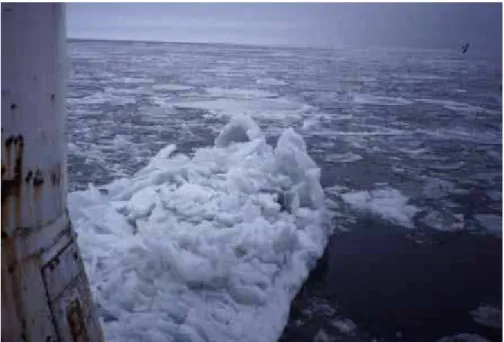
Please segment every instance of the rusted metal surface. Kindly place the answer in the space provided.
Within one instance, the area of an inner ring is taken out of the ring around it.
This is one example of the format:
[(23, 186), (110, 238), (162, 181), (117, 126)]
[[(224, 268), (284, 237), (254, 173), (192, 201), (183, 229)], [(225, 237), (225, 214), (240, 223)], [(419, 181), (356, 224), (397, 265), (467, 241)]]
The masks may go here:
[(79, 342), (89, 342), (86, 331), (85, 327), (83, 314), (81, 308), (79, 300), (75, 300), (67, 307), (67, 320), (71, 335), (72, 341)]
[(88, 291), (86, 286), (87, 282), (82, 263), (77, 247), (74, 243), (70, 242), (65, 246), (46, 263), (42, 270), (45, 284), (47, 291), (47, 296), (52, 313), (57, 326), (60, 339), (64, 341), (95, 341), (88, 336), (97, 336), (98, 323), (93, 318), (93, 305), (89, 296), (85, 296)]
[(66, 60), (65, 49), (65, 17), (63, 4), (21, 4), (3, 3), (1, 23), (2, 65), (1, 84), (2, 104), (2, 143), (1, 147), (2, 171), (2, 251), (1, 267), (2, 277), (2, 341), (103, 341), (102, 333), (94, 312), (88, 283), (66, 206), (66, 147), (65, 126), (66, 122), (65, 99)]

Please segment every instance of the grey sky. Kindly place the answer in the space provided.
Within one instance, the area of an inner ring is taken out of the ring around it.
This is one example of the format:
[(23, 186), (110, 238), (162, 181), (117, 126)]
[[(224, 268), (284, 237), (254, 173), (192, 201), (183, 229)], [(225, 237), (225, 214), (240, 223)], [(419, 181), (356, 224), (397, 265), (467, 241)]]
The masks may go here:
[(366, 4), (352, 3), (101, 3), (71, 3), (67, 5), (68, 33), (69, 38), (83, 38), (195, 42), (224, 42), (246, 44), (341, 47), (394, 46), (405, 47), (450, 48), (457, 47), (466, 41), (479, 48), (500, 53), (502, 44), (502, 3), (392, 3), (388, 4), (370, 3)]

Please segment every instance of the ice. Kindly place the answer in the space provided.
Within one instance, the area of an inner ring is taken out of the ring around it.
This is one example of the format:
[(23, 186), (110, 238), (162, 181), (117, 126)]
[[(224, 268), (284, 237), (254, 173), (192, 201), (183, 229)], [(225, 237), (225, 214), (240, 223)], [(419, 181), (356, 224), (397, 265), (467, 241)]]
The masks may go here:
[[(280, 137), (275, 150), (276, 156), (276, 167), (282, 174), (288, 176), (283, 186), (292, 188), (285, 193), (291, 200), (291, 210), (295, 210), (296, 205), (306, 206), (313, 209), (322, 206), (324, 198), (324, 193), (319, 181), (320, 177), (320, 169), (317, 168), (315, 162), (308, 156), (304, 140), (292, 128), (288, 128)], [(293, 181), (293, 186), (289, 184)]]
[(403, 153), (408, 154), (412, 156), (416, 156), (424, 154), (430, 150), (427, 148), (416, 148), (418, 149), (402, 148), (398, 147), (397, 150)]
[(142, 93), (143, 89), (142, 87), (128, 88), (123, 88), (111, 87), (109, 86), (104, 88), (105, 93), (111, 94), (115, 96), (126, 95), (137, 95), (141, 93)]
[(502, 176), (502, 173), (498, 172), (481, 172), (483, 173), (478, 173), (473, 175), (472, 177), (474, 180), (485, 181), (495, 181), (499, 180)]
[(422, 220), (425, 224), (434, 229), (442, 231), (459, 231), (465, 229), (465, 223), (463, 214), (452, 214), (449, 210), (441, 211), (433, 210), (428, 212), (428, 213)]
[(96, 305), (108, 341), (276, 341), (287, 321), (291, 301), (324, 249), (330, 232), (324, 205), (324, 194), (319, 181), (320, 173), (318, 167), (308, 155), (304, 141), (294, 130), (288, 129), (279, 138), (276, 147), (269, 146), (257, 125), (249, 118), (237, 115), (223, 130), (216, 140), (217, 146), (197, 149), (192, 157), (177, 153), (174, 145), (165, 146), (145, 167), (130, 178), (119, 179), (99, 189), (92, 186), (87, 190), (69, 194), (69, 212), (75, 228)]
[(70, 98), (68, 101), (70, 105), (80, 104), (83, 105), (92, 105), (105, 103), (108, 99), (103, 92), (97, 92), (92, 95), (87, 96), (79, 98)]
[(153, 82), (153, 80), (149, 78), (133, 77), (123, 77), (125, 76), (121, 77), (121, 81), (122, 83), (131, 84), (149, 84)]
[(86, 151), (82, 148), (76, 144), (69, 142), (68, 145), (68, 150), (69, 154), (72, 154), (76, 156), (85, 157), (87, 156)]
[(212, 115), (229, 117), (237, 115), (245, 114), (254, 118), (262, 118), (270, 120), (299, 120), (302, 116), (310, 107), (294, 98), (281, 97), (277, 94), (257, 89), (215, 88), (206, 88), (206, 94), (193, 94), (193, 96), (181, 96), (177, 100), (173, 101), (169, 99), (160, 99), (160, 105), (165, 105), (177, 108), (201, 109), (209, 111)]
[(206, 89), (207, 93), (213, 96), (220, 97), (234, 98), (241, 99), (269, 98), (274, 98), (279, 96), (277, 94), (262, 90), (256, 89), (250, 89), (228, 88), (224, 88), (212, 87)]
[(500, 152), (489, 150), (487, 150), (486, 153), (491, 157), (499, 161), (502, 161), (502, 152), (498, 153)]
[(338, 185), (332, 185), (334, 186), (324, 188), (325, 192), (329, 194), (340, 195), (343, 193), (348, 192), (349, 188), (344, 186)]
[(157, 84), (152, 86), (152, 89), (156, 91), (183, 91), (190, 90), (193, 88), (190, 86), (178, 84)]
[(319, 125), (320, 123), (320, 121), (318, 117), (310, 117), (308, 118), (303, 120), (302, 128), (300, 129), (304, 130), (308, 130), (313, 129)]
[(214, 142), (216, 147), (225, 147), (229, 146), (233, 142), (244, 142), (253, 140), (257, 138), (261, 138), (261, 131), (258, 125), (250, 118), (246, 116), (236, 116), (233, 121), (224, 128)]
[[(502, 145), (502, 133), (499, 131), (493, 131), (487, 130), (483, 132), (479, 132), (471, 128), (469, 129), (465, 128), (457, 127), (453, 129), (440, 128), (428, 130), (418, 129), (415, 131), (418, 133), (425, 133), (426, 135), (434, 137), (435, 139), (446, 140), (457, 140), (481, 144), (490, 145)], [(466, 163), (460, 162), (462, 165)]]
[(328, 125), (336, 118), (330, 114), (313, 111), (311, 107), (307, 106), (307, 112), (302, 122), (301, 129), (305, 135), (306, 134), (310, 135), (314, 132), (322, 130), (327, 130)]
[(409, 73), (407, 74), (398, 74), (394, 75), (394, 76), (407, 82), (408, 81), (416, 81), (435, 80), (443, 80), (447, 78), (438, 75), (426, 74), (413, 74)]
[(362, 156), (359, 155), (352, 152), (345, 152), (347, 153), (337, 154), (331, 154), (326, 157), (325, 160), (329, 162), (338, 163), (349, 163), (357, 161), (362, 159)]
[(501, 237), (502, 235), (502, 217), (498, 215), (492, 214), (478, 214), (476, 215), (475, 216), (476, 220), (480, 223), (487, 232), (496, 236)]
[(455, 187), (453, 183), (445, 180), (434, 178), (429, 178), (426, 182), (423, 189), (423, 197), (431, 199), (439, 199), (446, 196), (453, 191)]
[(315, 336), (313, 340), (313, 342), (330, 342), (335, 341), (335, 338), (332, 336), (328, 334), (322, 329), (320, 329)]
[(341, 333), (346, 334), (350, 334), (354, 332), (356, 328), (355, 324), (352, 320), (344, 318), (342, 319), (338, 319), (330, 321), (330, 324), (337, 328)]
[[(387, 128), (385, 129), (380, 129), (373, 131), (340, 131), (334, 130), (318, 132), (313, 132), (310, 134), (314, 136), (333, 137), (346, 137), (344, 136), (352, 137), (356, 137), (389, 136), (393, 136), (408, 135), (411, 133), (404, 130)], [(364, 148), (363, 145), (357, 145), (358, 142), (354, 142), (356, 143), (356, 148)]]
[(100, 105), (106, 103), (114, 105), (123, 105), (132, 104), (136, 102), (136, 101), (132, 93), (128, 98), (127, 94), (115, 94), (112, 88), (109, 88), (104, 91), (96, 92), (91, 95), (81, 98), (73, 98), (69, 99), (69, 104), (74, 105)]
[(310, 297), (305, 308), (302, 310), (302, 314), (307, 317), (310, 318), (317, 316), (328, 318), (334, 315), (336, 311), (325, 298), (315, 297)]
[(502, 201), (502, 193), (501, 191), (493, 190), (489, 190), (491, 191), (487, 191), (486, 194), (491, 200), (496, 201)]
[(86, 149), (82, 148), (81, 151), (82, 152), (81, 156), (86, 156), (85, 163), (91, 163), (96, 162), (105, 164), (105, 159), (106, 157), (99, 145), (93, 144), (89, 144), (86, 148)]
[(278, 79), (272, 78), (265, 78), (261, 79), (259, 79), (256, 81), (259, 85), (260, 84), (275, 86), (280, 86), (285, 85), (287, 84), (283, 81)]
[(256, 118), (279, 119), (294, 118), (298, 119), (303, 109), (302, 105), (286, 99), (281, 98), (275, 99), (258, 99), (251, 101), (247, 99), (219, 98), (213, 100), (203, 100), (174, 102), (169, 104), (174, 107), (200, 109), (210, 110), (214, 115), (221, 116), (232, 116), (238, 113), (243, 114), (247, 114)]
[(368, 211), (407, 228), (415, 228), (412, 219), (419, 209), (412, 205), (407, 204), (409, 199), (396, 189), (390, 188), (385, 188), (369, 191), (359, 191), (346, 193), (340, 196), (347, 204), (359, 210)]
[(126, 135), (117, 134), (114, 137), (113, 141), (112, 139), (112, 145), (119, 149), (122, 148), (126, 148), (132, 145), (131, 144), (131, 143)]
[(490, 341), (476, 334), (464, 333), (460, 333), (462, 334), (458, 334), (451, 336), (442, 337), (442, 338), (437, 341), (439, 342), (490, 342)]
[(415, 101), (431, 104), (443, 106), (444, 108), (459, 112), (468, 112), (474, 114), (484, 113), (489, 114), (500, 114), (500, 111), (492, 110), (485, 108), (471, 105), (464, 103), (451, 100), (439, 99), (418, 99)]
[(403, 98), (397, 97), (393, 97), (379, 96), (368, 94), (357, 94), (353, 96), (353, 102), (357, 104), (383, 105), (384, 106), (399, 106), (410, 105), (414, 102)]
[(463, 167), (466, 163), (463, 161), (457, 161), (459, 162), (445, 163), (447, 162), (435, 163), (431, 163), (428, 167), (432, 169), (446, 171), (450, 171), (457, 170)]
[(482, 325), (499, 329), (503, 328), (502, 327), (502, 311), (496, 308), (485, 305), (481, 305), (477, 309), (469, 311), (471, 316), (472, 316), (474, 321)]

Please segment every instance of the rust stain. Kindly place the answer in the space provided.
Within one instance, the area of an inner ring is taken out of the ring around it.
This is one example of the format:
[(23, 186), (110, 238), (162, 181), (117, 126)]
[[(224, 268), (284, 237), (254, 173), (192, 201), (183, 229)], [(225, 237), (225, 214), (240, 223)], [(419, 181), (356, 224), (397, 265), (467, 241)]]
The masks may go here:
[(7, 200), (14, 185), (11, 183), (11, 179), (8, 179), (7, 177), (10, 171), (10, 150), (13, 139), (10, 135), (5, 141), (5, 150), (2, 154), (2, 187), (1, 191), (2, 201), (2, 227), (6, 227), (9, 220), (7, 219), (8, 213), (9, 204)]
[[(21, 135), (11, 135), (5, 138), (3, 146), (4, 152), (2, 156), (2, 188), (1, 192), (2, 196), (2, 226), (13, 228), (23, 226), (23, 218), (26, 214), (30, 218), (35, 214), (36, 223), (40, 225), (41, 214), (38, 209), (40, 209), (40, 202), (45, 189), (45, 183), (51, 184), (52, 188), (57, 188), (51, 191), (54, 195), (55, 206), (61, 203), (61, 199), (58, 195), (62, 179), (62, 164), (58, 163), (51, 166), (47, 171), (40, 168), (29, 170), (23, 169), (24, 157), (24, 137)], [(22, 207), (23, 199), (27, 200), (26, 208)]]
[(1, 190), (2, 196), (2, 205), (1, 212), (2, 216), (1, 219), (2, 229), (7, 226), (8, 218), (7, 220), (8, 206), (8, 202), (5, 198), (4, 192), (5, 190), (4, 185), (4, 181), (2, 176), (2, 192)]
[[(40, 206), (40, 200), (42, 189), (41, 185), (43, 184), (43, 180), (39, 180), (41, 179), (37, 177), (37, 172), (33, 180), (33, 198), (35, 210), (35, 213), (34, 213), (36, 221), (36, 225), (40, 224), (41, 215)], [(41, 172), (38, 176), (41, 177)], [(37, 186), (34, 185), (37, 184)]]
[(40, 169), (37, 169), (35, 173), (35, 175), (33, 181), (33, 186), (37, 188), (44, 184), (44, 180), (42, 172)]
[[(2, 283), (5, 278), (9, 283), (14, 306), (12, 315), (16, 315), (19, 322), (21, 322), (21, 334), (20, 339), (23, 341), (27, 340), (26, 324), (23, 318), (24, 316), (23, 302), (21, 297), (22, 277), (21, 270), (18, 266), (17, 249), (15, 239), (7, 234), (2, 229), (2, 259), (5, 255), (5, 262), (2, 260)], [(5, 290), (2, 286), (2, 292)], [(9, 273), (8, 277), (5, 272)]]
[(88, 342), (89, 340), (85, 327), (82, 310), (80, 304), (81, 303), (77, 299), (71, 302), (67, 308), (67, 321), (72, 339), (73, 342)]
[(26, 183), (29, 183), (33, 175), (33, 172), (30, 170), (29, 170), (25, 179)]
[(14, 145), (15, 159), (14, 170), (15, 192), (15, 226), (21, 226), (21, 218), (22, 208), (21, 204), (22, 190), (22, 172), (23, 160), (24, 144), (24, 140), (22, 135), (18, 135), (14, 140)]
[(36, 209), (35, 215), (36, 219), (36, 225), (40, 224), (41, 217), (40, 206), (40, 200), (42, 191), (42, 187), (44, 183), (43, 175), (41, 170), (39, 169), (38, 168), (33, 179), (33, 195), (34, 205)]
[(61, 164), (59, 163), (55, 165), (51, 172), (50, 176), (52, 185), (55, 186), (59, 185), (61, 181)]
[(10, 168), (11, 162), (11, 147), (13, 139), (13, 138), (14, 137), (10, 136), (6, 139), (5, 144), (5, 160), (4, 164), (5, 164), (6, 172), (8, 175), (11, 171), (11, 166)]
[(23, 342), (27, 342), (29, 341), (27, 335), (27, 331), (26, 320), (24, 319), (23, 318), (21, 323), (22, 327), (21, 334), (21, 339)]
[[(13, 196), (15, 201), (15, 225), (18, 226), (21, 220), (21, 208), (22, 174), (23, 162), (24, 140), (22, 135), (15, 136), (9, 136), (5, 142), (5, 151), (6, 159), (4, 165), (2, 165), (2, 215), (5, 215), (5, 219), (9, 222), (8, 214), (9, 204), (8, 198)], [(11, 157), (14, 153), (14, 165), (12, 174), (10, 174), (11, 166)]]
[(16, 180), (10, 179), (2, 179), (2, 202), (3, 204), (5, 200), (13, 194), (16, 186), (15, 181)]
[(5, 162), (4, 162), (7, 174), (10, 174), (11, 172), (11, 148), (14, 138), (11, 136), (9, 136), (5, 141)]

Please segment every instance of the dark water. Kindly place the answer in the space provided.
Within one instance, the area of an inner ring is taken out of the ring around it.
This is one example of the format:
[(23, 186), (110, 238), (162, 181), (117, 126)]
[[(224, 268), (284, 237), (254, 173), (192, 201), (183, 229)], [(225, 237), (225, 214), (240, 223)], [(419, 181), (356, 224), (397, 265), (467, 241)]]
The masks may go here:
[[(84, 189), (90, 183), (101, 184), (132, 174), (146, 164), (159, 149), (169, 143), (176, 143), (179, 151), (189, 153), (196, 147), (208, 146), (230, 115), (242, 113), (251, 115), (272, 140), (286, 127), (291, 126), (303, 135), (310, 153), (322, 169), (322, 184), (326, 191), (335, 229), (325, 254), (292, 304), (290, 319), (282, 337), (284, 341), (329, 340), (368, 341), (430, 341), (459, 333), (476, 333), (493, 341), (503, 340), (501, 329), (485, 327), (474, 322), (469, 312), (482, 304), (502, 309), (502, 239), (487, 231), (502, 228), (502, 80), (501, 60), (471, 53), (461, 56), (457, 50), (324, 50), (251, 47), (224, 45), (70, 41), (71, 74), (69, 88), (69, 173), (71, 190)], [(365, 201), (352, 205), (341, 195), (361, 191), (371, 192), (384, 188), (387, 195), (370, 208)], [(350, 319), (357, 326), (353, 332), (346, 334), (331, 323), (338, 318)]]
[[(437, 237), (436, 242), (429, 245), (419, 245), (392, 230), (386, 233), (375, 230), (388, 228), (370, 219), (362, 219), (357, 223), (362, 229), (357, 229), (350, 234), (342, 234), (332, 238), (325, 255), (292, 305), (291, 320), (284, 333), (283, 341), (302, 341), (311, 340), (321, 328), (328, 332), (334, 330), (324, 312), (302, 313), (313, 298), (323, 298), (338, 308), (338, 314), (358, 322), (359, 332), (353, 337), (355, 341), (369, 341), (372, 337), (387, 341), (431, 341), (460, 332), (476, 333), (497, 342), (502, 339), (501, 331), (476, 324), (467, 313), (481, 303), (492, 303), (498, 307), (501, 300), (501, 289), (502, 265), (500, 252), (501, 242), (490, 237), (459, 234), (454, 237), (443, 236)], [(295, 321), (303, 321), (302, 326), (296, 326)], [(348, 336), (340, 336), (341, 340), (349, 340)], [(398, 331), (402, 336), (397, 339)]]

